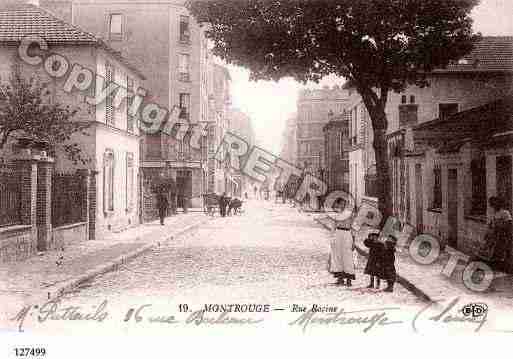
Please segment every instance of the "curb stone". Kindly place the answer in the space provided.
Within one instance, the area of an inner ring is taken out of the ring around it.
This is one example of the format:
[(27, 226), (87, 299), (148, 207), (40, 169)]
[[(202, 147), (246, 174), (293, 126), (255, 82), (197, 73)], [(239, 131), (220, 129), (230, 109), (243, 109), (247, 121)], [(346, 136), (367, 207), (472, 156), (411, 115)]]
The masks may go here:
[(44, 302), (50, 300), (59, 298), (66, 293), (71, 291), (80, 285), (100, 275), (119, 269), (120, 266), (158, 246), (159, 241), (167, 241), (182, 235), (191, 230), (213, 219), (209, 218), (198, 223), (191, 224), (175, 232), (163, 236), (153, 243), (146, 244), (128, 253), (124, 254), (105, 264), (101, 264), (91, 269), (87, 270), (84, 274), (66, 281), (58, 285), (54, 288), (40, 291), (35, 295), (36, 299), (42, 299)]
[[(405, 277), (397, 273), (397, 282), (409, 291), (420, 299), (426, 302), (434, 302), (432, 298), (424, 291), (410, 281)], [(355, 244), (357, 250), (359, 254), (365, 257), (368, 257), (368, 251), (359, 243)], [(318, 223), (326, 229), (330, 229), (326, 224), (321, 221), (321, 218), (314, 218), (314, 221)]]

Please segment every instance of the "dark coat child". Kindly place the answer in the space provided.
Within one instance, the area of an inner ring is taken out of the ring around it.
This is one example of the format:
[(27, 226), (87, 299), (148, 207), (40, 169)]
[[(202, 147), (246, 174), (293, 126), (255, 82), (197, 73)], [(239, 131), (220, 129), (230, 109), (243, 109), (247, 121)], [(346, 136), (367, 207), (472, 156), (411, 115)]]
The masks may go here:
[(369, 249), (369, 254), (367, 263), (365, 268), (364, 273), (370, 276), (370, 283), (367, 288), (374, 288), (374, 283), (376, 278), (376, 288), (380, 288), (380, 277), (382, 270), (382, 260), (384, 248), (384, 243), (378, 240), (380, 234), (376, 233), (370, 233), (364, 241), (364, 245)]
[(394, 284), (396, 279), (395, 256), (396, 247), (397, 239), (393, 236), (390, 235), (388, 239), (385, 241), (383, 253), (382, 258), (382, 270), (380, 274), (380, 278), (387, 281), (387, 288), (384, 290), (387, 292), (392, 292)]

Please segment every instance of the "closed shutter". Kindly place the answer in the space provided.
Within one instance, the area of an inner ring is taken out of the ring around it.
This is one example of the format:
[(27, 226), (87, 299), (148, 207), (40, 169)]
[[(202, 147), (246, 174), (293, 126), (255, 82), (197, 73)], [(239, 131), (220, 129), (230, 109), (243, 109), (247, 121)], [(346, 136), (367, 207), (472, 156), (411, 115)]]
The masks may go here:
[[(115, 124), (114, 118), (113, 103), (114, 96), (112, 93), (108, 95), (107, 94), (105, 110), (106, 124), (112, 126), (116, 125)], [(113, 82), (115, 77), (114, 74), (114, 69), (112, 65), (108, 63), (106, 63), (105, 80), (105, 88), (108, 88), (112, 82)]]

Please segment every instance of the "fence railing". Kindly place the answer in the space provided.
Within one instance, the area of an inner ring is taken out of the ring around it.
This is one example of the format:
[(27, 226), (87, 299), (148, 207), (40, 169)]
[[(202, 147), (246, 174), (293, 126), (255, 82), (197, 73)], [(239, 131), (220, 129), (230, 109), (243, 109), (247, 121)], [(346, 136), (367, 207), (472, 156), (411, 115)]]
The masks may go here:
[(7, 164), (0, 163), (0, 227), (21, 224), (21, 188), (20, 177), (14, 167)]
[(58, 227), (86, 221), (84, 210), (85, 206), (83, 204), (86, 199), (87, 192), (84, 186), (84, 181), (82, 176), (75, 174), (62, 174), (54, 173), (52, 179), (52, 227)]

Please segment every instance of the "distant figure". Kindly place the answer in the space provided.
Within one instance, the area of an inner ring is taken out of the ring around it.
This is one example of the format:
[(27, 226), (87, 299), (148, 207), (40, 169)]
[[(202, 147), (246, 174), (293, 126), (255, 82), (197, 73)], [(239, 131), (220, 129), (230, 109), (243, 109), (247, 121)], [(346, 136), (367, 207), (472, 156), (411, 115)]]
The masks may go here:
[(244, 195), (246, 200), (248, 200), (248, 194), (246, 191)]
[(227, 201), (226, 192), (222, 192), (224, 193), (219, 197), (219, 209), (221, 217), (225, 217), (226, 215), (226, 211)]
[(258, 186), (254, 186), (254, 196), (256, 200), (257, 196), (257, 190), (258, 192), (257, 187)]
[(161, 225), (164, 225), (164, 221), (168, 211), (169, 203), (166, 195), (160, 192), (157, 196), (157, 206)]

